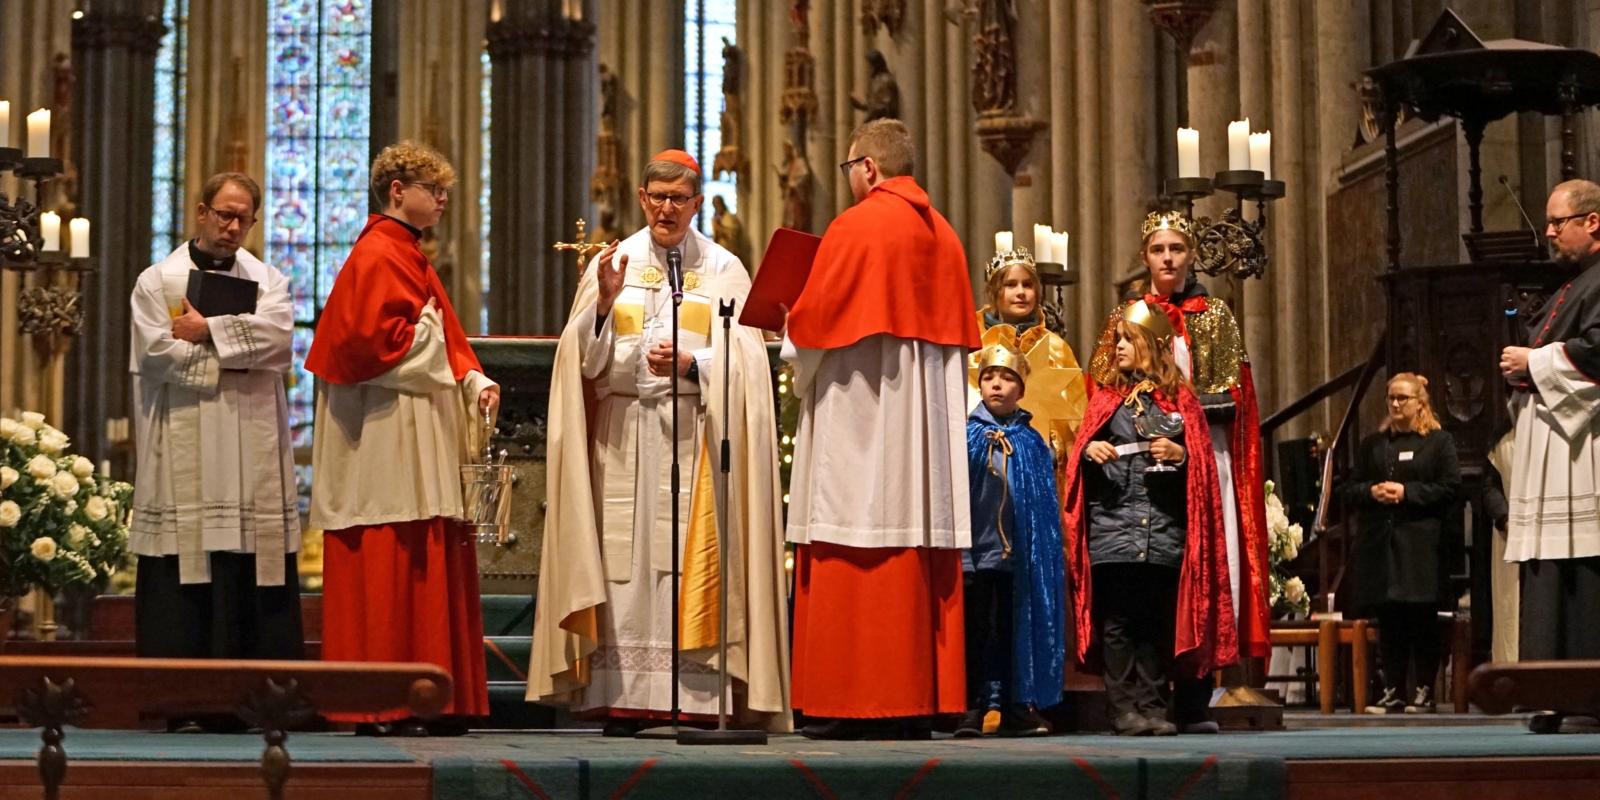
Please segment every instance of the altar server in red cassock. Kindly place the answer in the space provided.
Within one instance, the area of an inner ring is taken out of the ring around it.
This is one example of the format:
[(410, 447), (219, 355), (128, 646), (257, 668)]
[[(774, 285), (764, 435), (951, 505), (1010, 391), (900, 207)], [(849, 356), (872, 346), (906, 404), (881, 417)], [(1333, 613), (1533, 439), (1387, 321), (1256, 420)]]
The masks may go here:
[(797, 544), (793, 662), (793, 705), (815, 721), (803, 731), (814, 738), (920, 738), (926, 736), (929, 716), (965, 710), (961, 551), (971, 544), (965, 429), (966, 353), (979, 346), (968, 266), (961, 242), (912, 177), (914, 150), (903, 122), (886, 119), (866, 123), (853, 133), (844, 169), (857, 204), (836, 218), (824, 235), (805, 288), (788, 317), (786, 354), (796, 363), (796, 391), (802, 402), (792, 476), (787, 538)]
[(439, 277), (417, 243), (422, 230), (439, 222), (455, 172), (443, 156), (424, 146), (402, 141), (383, 150), (372, 165), (372, 189), (384, 202), (384, 213), (370, 216), (327, 299), (306, 364), (326, 384), (316, 404), (310, 525), (324, 530), (324, 659), (348, 661), (420, 661), (438, 664), (450, 673), (454, 687), (443, 720), (425, 725), (400, 708), (376, 714), (329, 717), (359, 723), (358, 732), (414, 735), (464, 733), (468, 719), (487, 715), (488, 705), (474, 539), (460, 520), (465, 516), (458, 468), (481, 441), (484, 417), (497, 411), (499, 388), (483, 374)]

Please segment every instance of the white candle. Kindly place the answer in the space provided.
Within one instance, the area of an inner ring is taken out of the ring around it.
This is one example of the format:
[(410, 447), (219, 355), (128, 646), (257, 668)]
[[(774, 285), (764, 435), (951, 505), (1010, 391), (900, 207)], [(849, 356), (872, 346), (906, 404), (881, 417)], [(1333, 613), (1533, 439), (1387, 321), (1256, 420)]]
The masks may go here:
[(90, 220), (81, 217), (72, 219), (69, 223), (70, 241), (69, 255), (73, 258), (87, 258), (90, 254)]
[(1249, 129), (1250, 121), (1246, 118), (1242, 120), (1230, 122), (1228, 126), (1228, 167), (1230, 171), (1246, 170), (1250, 168), (1248, 144)]
[(10, 103), (7, 101), (0, 101), (0, 147), (9, 147), (10, 115)]
[(53, 212), (45, 211), (40, 216), (40, 228), (44, 251), (60, 251), (60, 216)]
[(1249, 135), (1249, 151), (1250, 169), (1262, 172), (1266, 179), (1272, 179), (1272, 173), (1270, 159), (1271, 137), (1270, 131), (1265, 132), (1254, 132)]
[(994, 236), (996, 252), (1001, 253), (1009, 251), (1013, 248), (1013, 235), (1012, 231), (1007, 230), (996, 232)]
[(1199, 164), (1199, 139), (1197, 130), (1190, 128), (1178, 128), (1177, 134), (1178, 176), (1182, 178), (1193, 178), (1200, 177)]
[(1067, 232), (1054, 232), (1052, 236), (1051, 252), (1055, 262), (1065, 265), (1068, 263), (1068, 257), (1069, 235)]
[(109, 459), (103, 459), (100, 464), (100, 474), (105, 477), (110, 477), (111, 463)]
[(50, 158), (50, 124), (51, 112), (47, 109), (40, 109), (27, 115), (26, 119), (27, 131), (27, 147), (26, 158)]
[(1051, 254), (1052, 230), (1049, 225), (1034, 224), (1034, 248), (1036, 262), (1052, 262)]

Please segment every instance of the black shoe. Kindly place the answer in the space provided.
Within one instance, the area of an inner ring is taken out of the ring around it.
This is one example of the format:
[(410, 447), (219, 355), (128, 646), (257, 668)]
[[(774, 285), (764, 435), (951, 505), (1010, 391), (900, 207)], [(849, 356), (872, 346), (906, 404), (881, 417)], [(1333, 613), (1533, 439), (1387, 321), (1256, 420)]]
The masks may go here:
[(207, 732), (205, 727), (200, 720), (193, 718), (182, 718), (180, 719), (169, 719), (167, 722), (167, 729), (169, 733), (192, 734), (204, 733)]
[(1003, 710), (997, 732), (1002, 737), (1031, 737), (1046, 736), (1051, 733), (1049, 725), (1034, 709), (1024, 707)]
[(953, 734), (955, 738), (976, 738), (982, 736), (985, 718), (987, 714), (987, 709), (977, 708), (970, 710), (965, 714), (960, 723), (956, 728)]
[(805, 738), (820, 740), (843, 740), (856, 741), (871, 738), (870, 733), (865, 724), (867, 720), (837, 718), (816, 721), (801, 728), (800, 732)]
[(614, 718), (608, 720), (602, 729), (602, 736), (613, 738), (631, 738), (642, 728), (642, 724), (639, 720)]
[(419, 719), (412, 717), (397, 722), (393, 724), (390, 735), (395, 736), (414, 738), (424, 738), (430, 736), (430, 731), (426, 723)]
[(1404, 714), (1427, 714), (1436, 713), (1437, 710), (1431, 687), (1427, 686), (1418, 686), (1412, 701), (1404, 705)]
[(357, 723), (354, 732), (356, 736), (377, 737), (385, 737), (392, 734), (392, 725), (388, 723)]
[(1199, 719), (1182, 723), (1177, 724), (1178, 732), (1188, 735), (1214, 735), (1220, 733), (1220, 725), (1215, 721), (1207, 719)]
[(1379, 714), (1400, 713), (1406, 710), (1406, 702), (1400, 698), (1400, 689), (1392, 687), (1385, 687), (1381, 697), (1373, 704), (1366, 706), (1365, 713), (1370, 714)]
[(919, 716), (915, 717), (888, 720), (889, 725), (880, 738), (892, 740), (917, 741), (930, 741), (932, 737), (932, 721), (930, 717)]
[(429, 736), (438, 737), (454, 737), (466, 735), (470, 730), (466, 721), (459, 717), (443, 717), (423, 723)]
[(1149, 719), (1135, 711), (1130, 710), (1116, 717), (1112, 722), (1112, 731), (1120, 736), (1144, 736), (1153, 735), (1154, 730)]

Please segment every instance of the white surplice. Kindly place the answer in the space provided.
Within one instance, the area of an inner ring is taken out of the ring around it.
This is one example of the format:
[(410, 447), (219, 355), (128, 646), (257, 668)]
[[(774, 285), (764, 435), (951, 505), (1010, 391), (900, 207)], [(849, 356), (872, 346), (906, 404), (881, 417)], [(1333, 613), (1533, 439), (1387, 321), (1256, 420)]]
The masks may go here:
[(182, 302), (193, 265), (186, 243), (139, 275), (131, 298), (132, 332), (130, 365), (138, 404), (136, 432), (138, 458), (129, 545), (135, 555), (178, 556), (181, 584), (210, 582), (209, 552), (253, 553), (256, 557), (256, 583), (261, 586), (283, 586), (286, 557), (298, 551), (300, 528), (283, 377), (291, 365), (292, 308), (286, 276), (241, 249), (225, 274), (258, 282), (255, 313), (209, 317), (210, 340), (195, 344), (172, 337), (172, 319), (183, 313)]
[(824, 350), (798, 349), (785, 340), (784, 357), (796, 364), (795, 390), (802, 401), (791, 476), (787, 540), (799, 544), (823, 542), (861, 548), (897, 547), (968, 548), (971, 542), (966, 426), (967, 361), (965, 349), (879, 334), (843, 348)]
[(1592, 557), (1600, 554), (1600, 435), (1600, 387), (1573, 365), (1560, 341), (1530, 351), (1528, 365), (1535, 392), (1518, 392), (1511, 404), (1515, 416), (1514, 443), (1509, 474), (1503, 474), (1509, 508), (1505, 560), (1511, 562)]

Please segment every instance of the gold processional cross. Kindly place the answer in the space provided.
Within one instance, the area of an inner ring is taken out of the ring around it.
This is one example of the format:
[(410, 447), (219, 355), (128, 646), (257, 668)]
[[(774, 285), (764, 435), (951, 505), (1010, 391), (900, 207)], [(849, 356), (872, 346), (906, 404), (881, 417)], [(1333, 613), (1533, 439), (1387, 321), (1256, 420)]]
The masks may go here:
[(587, 261), (593, 254), (602, 250), (608, 246), (609, 242), (587, 242), (586, 222), (583, 218), (579, 218), (576, 222), (576, 231), (575, 242), (558, 242), (553, 244), (553, 249), (559, 251), (573, 251), (576, 256), (576, 264), (580, 275), (585, 267)]

